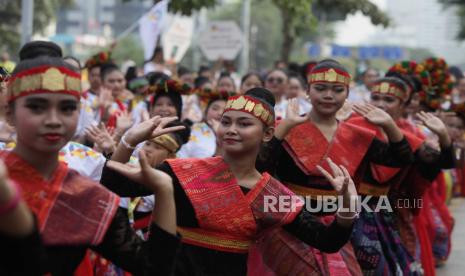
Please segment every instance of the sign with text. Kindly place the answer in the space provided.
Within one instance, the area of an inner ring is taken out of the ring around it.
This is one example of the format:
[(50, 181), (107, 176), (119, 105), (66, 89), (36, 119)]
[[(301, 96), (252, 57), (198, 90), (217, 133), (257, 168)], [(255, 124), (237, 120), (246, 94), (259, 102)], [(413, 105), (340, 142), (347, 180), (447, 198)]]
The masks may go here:
[(209, 23), (204, 31), (200, 35), (200, 40), (199, 42), (201, 50), (208, 60), (213, 61), (220, 59), (227, 60), (234, 60), (242, 47), (243, 40), (243, 36), (242, 32), (234, 21), (214, 21)]

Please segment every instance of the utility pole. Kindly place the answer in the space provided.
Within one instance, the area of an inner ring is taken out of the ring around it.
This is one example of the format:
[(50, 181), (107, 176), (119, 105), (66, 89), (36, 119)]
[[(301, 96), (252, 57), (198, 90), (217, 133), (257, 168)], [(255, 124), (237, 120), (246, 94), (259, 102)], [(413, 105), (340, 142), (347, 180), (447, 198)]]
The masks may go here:
[(30, 41), (31, 41), (32, 37), (33, 29), (33, 18), (34, 0), (22, 0), (21, 3), (21, 46)]
[(244, 75), (249, 69), (249, 49), (250, 27), (251, 19), (250, 14), (251, 4), (251, 0), (245, 0), (243, 1), (242, 2), (242, 16), (241, 21), (242, 19), (243, 42), (240, 61), (240, 68), (239, 72)]

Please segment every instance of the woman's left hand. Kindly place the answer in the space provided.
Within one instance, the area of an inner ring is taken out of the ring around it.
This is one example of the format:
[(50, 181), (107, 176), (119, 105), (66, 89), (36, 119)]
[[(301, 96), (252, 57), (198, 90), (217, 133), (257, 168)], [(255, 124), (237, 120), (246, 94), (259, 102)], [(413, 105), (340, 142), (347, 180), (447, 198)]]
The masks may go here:
[(353, 110), (361, 115), (365, 118), (371, 123), (377, 125), (381, 127), (385, 127), (389, 125), (394, 123), (392, 117), (387, 113), (379, 108), (376, 107), (370, 104), (357, 104), (353, 105)]
[(162, 171), (153, 168), (149, 163), (145, 152), (142, 149), (139, 153), (139, 166), (135, 166), (114, 161), (108, 161), (107, 166), (112, 169), (125, 176), (133, 181), (145, 186), (155, 193), (163, 191), (173, 191), (172, 179), (169, 175)]
[(341, 165), (337, 165), (329, 158), (326, 159), (333, 173), (331, 174), (320, 166), (317, 165), (318, 170), (326, 177), (338, 194), (344, 197), (344, 200), (349, 200), (354, 197), (357, 197), (357, 193), (354, 182), (351, 178), (349, 173), (345, 167)]
[(419, 119), (420, 123), (427, 127), (429, 129), (436, 134), (439, 135), (443, 134), (447, 132), (447, 129), (445, 125), (442, 121), (442, 120), (437, 117), (431, 113), (423, 112), (425, 111), (421, 111), (415, 115)]
[(116, 144), (109, 132), (107, 130), (105, 126), (101, 123), (99, 127), (92, 125), (87, 128), (85, 132), (88, 139), (96, 145), (100, 149), (104, 152), (108, 154), (113, 153), (116, 147)]

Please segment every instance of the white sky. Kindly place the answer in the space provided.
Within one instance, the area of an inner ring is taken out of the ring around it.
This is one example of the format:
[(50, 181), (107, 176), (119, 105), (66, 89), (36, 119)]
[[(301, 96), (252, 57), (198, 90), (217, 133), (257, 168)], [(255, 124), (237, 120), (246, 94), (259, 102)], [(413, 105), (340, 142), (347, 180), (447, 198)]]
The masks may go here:
[[(376, 27), (371, 23), (369, 18), (364, 16), (362, 13), (358, 12), (357, 14), (353, 15), (349, 15), (346, 20), (340, 23), (337, 23), (335, 27), (336, 33), (335, 43), (346, 46), (354, 46), (359, 45), (365, 43), (368, 38), (378, 30), (382, 30), (382, 27)], [(386, 7), (386, 0), (369, 0), (376, 4), (380, 9), (384, 10)]]

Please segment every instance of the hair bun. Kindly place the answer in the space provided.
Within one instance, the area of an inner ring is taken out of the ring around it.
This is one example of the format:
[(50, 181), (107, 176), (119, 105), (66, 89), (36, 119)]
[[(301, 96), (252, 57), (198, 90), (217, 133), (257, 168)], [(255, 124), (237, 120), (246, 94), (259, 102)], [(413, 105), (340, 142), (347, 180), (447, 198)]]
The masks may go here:
[(20, 61), (37, 58), (38, 57), (55, 57), (62, 58), (62, 51), (60, 47), (56, 44), (52, 42), (46, 41), (34, 41), (26, 43), (19, 52)]
[(273, 108), (274, 108), (276, 101), (275, 103), (275, 99), (272, 93), (268, 90), (264, 88), (262, 88), (257, 87), (249, 90), (245, 93), (245, 95), (254, 97), (268, 104)]

